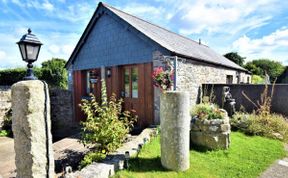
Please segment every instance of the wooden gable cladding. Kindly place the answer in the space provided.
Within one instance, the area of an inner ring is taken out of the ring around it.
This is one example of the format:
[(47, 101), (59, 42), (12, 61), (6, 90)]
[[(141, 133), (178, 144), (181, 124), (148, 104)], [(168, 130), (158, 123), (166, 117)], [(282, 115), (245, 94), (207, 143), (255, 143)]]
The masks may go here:
[[(107, 89), (107, 96), (110, 97), (112, 93), (116, 94), (116, 98), (123, 98), (125, 103), (124, 102), (123, 106), (125, 110), (129, 110), (134, 109), (139, 118), (138, 117), (137, 127), (144, 128), (154, 123), (154, 93), (151, 75), (153, 68), (152, 63), (142, 63), (144, 64), (125, 65), (121, 66), (105, 67), (105, 77)], [(77, 121), (81, 121), (85, 120), (85, 116), (81, 110), (79, 106), (80, 102), (83, 97), (87, 96), (86, 89), (87, 82), (86, 77), (87, 71), (74, 71), (74, 92), (75, 116)], [(124, 86), (124, 70), (131, 67), (137, 68), (138, 72), (138, 95), (137, 99), (131, 98), (126, 98), (123, 96)], [(99, 81), (94, 87), (93, 93), (97, 98), (101, 96), (101, 86)], [(107, 70), (111, 70), (111, 75), (107, 77)], [(100, 72), (100, 69), (92, 69), (92, 70)]]

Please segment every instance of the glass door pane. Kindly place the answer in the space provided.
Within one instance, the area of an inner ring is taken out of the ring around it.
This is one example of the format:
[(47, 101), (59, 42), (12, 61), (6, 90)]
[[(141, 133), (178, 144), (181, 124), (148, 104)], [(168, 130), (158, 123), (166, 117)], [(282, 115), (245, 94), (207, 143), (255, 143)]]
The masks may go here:
[(125, 97), (130, 97), (130, 70), (127, 68), (125, 68), (124, 75), (124, 83), (125, 93)]
[(138, 69), (137, 67), (133, 67), (132, 70), (131, 74), (132, 82), (132, 98), (138, 98)]

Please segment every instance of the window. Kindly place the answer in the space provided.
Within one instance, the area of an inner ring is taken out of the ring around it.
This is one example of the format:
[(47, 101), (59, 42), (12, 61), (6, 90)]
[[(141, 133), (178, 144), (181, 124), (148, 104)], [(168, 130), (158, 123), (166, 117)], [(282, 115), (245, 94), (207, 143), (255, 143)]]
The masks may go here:
[(88, 96), (91, 92), (90, 79), (90, 71), (87, 71), (86, 74), (86, 93)]
[(226, 84), (232, 84), (233, 82), (233, 75), (226, 75)]
[(86, 71), (86, 94), (89, 95), (89, 94), (94, 92), (94, 84), (98, 83), (97, 82), (97, 76), (95, 70), (89, 70), (91, 71)]
[(138, 98), (138, 79), (139, 81), (138, 68), (136, 67), (129, 67), (124, 69), (124, 89), (125, 95), (123, 95), (127, 98), (131, 97), (134, 98)]
[(125, 97), (130, 97), (130, 72), (129, 68), (126, 68), (124, 74), (124, 83), (125, 93)]
[(250, 82), (250, 77), (248, 75), (247, 80), (247, 84), (251, 83)]
[(132, 68), (132, 72), (131, 76), (132, 80), (132, 98), (138, 98), (138, 69), (136, 68)]

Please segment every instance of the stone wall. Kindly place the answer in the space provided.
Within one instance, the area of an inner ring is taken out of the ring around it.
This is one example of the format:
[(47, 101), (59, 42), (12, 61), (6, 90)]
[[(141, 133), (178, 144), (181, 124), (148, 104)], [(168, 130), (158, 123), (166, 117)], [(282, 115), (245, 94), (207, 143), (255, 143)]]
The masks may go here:
[[(62, 137), (71, 135), (72, 134), (78, 130), (78, 123), (74, 122), (73, 117), (73, 105), (72, 92), (67, 90), (56, 89), (52, 89), (49, 91), (51, 103), (51, 111), (52, 129), (52, 133), (55, 140), (57, 140)], [(2, 123), (5, 112), (11, 108), (11, 90), (10, 86), (0, 86), (0, 123)]]
[(57, 89), (52, 89), (49, 91), (50, 97), (51, 105), (51, 109), (52, 129), (53, 138), (57, 140), (62, 137), (68, 136), (75, 133), (78, 129), (78, 123), (75, 122), (73, 118), (73, 105), (72, 92), (67, 90)]
[[(225, 84), (226, 82), (226, 76), (229, 75), (233, 76), (233, 83), (237, 83), (237, 71), (235, 70), (226, 68), (219, 66), (203, 63), (196, 61), (181, 59), (179, 59), (177, 63), (176, 86), (177, 90), (182, 91), (186, 91), (190, 92), (190, 102), (192, 106), (195, 105), (202, 94), (202, 89), (201, 85), (205, 83), (214, 84), (214, 83), (221, 84)], [(243, 72), (242, 71), (239, 75), (240, 82), (245, 83), (247, 83), (247, 77), (251, 79), (250, 75), (248, 75)]]
[(11, 91), (10, 86), (0, 86), (0, 128), (1, 126), (2, 121), (3, 123), (4, 116), (7, 110), (8, 111), (11, 107)]

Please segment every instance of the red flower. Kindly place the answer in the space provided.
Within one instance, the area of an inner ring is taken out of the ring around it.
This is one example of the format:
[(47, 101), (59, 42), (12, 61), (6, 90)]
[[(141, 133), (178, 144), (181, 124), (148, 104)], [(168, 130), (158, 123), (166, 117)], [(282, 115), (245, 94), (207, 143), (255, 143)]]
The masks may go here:
[(172, 69), (172, 71), (164, 71), (163, 67), (158, 67), (154, 69), (152, 74), (153, 84), (156, 87), (160, 88), (161, 91), (165, 90), (169, 90), (173, 84), (174, 73)]

